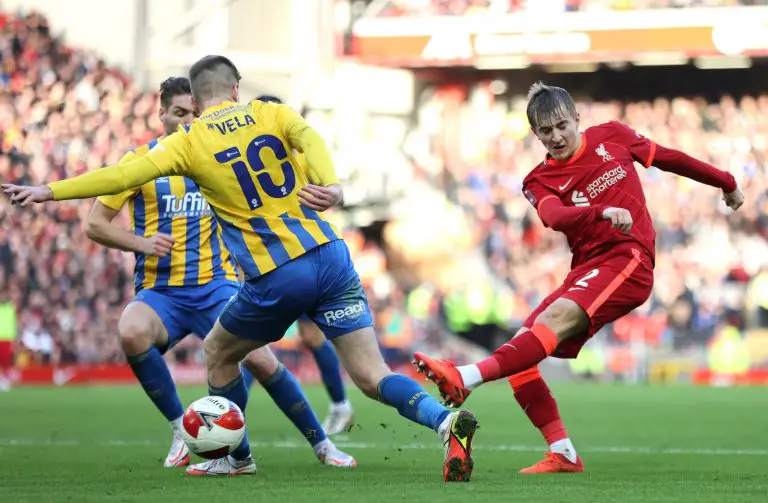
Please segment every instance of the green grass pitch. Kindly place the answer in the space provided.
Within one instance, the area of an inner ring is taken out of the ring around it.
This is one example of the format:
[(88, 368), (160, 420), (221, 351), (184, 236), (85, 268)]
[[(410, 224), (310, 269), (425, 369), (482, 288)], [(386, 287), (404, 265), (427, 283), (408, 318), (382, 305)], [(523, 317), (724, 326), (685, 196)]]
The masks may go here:
[[(248, 407), (249, 431), (260, 472), (256, 476), (233, 478), (189, 478), (179, 469), (163, 469), (161, 463), (169, 444), (170, 430), (138, 386), (79, 388), (19, 388), (0, 395), (0, 502), (140, 502), (205, 501), (357, 502), (432, 501), (441, 503), (473, 501), (620, 502), (679, 501), (711, 502), (764, 501), (768, 492), (768, 401), (765, 389), (753, 388), (716, 389), (711, 388), (630, 386), (568, 383), (553, 386), (570, 433), (587, 466), (586, 474), (520, 475), (515, 472), (541, 458), (546, 446), (517, 406), (507, 386), (496, 383), (475, 392), (468, 403), (481, 422), (475, 441), (476, 469), (471, 484), (444, 484), (441, 479), (441, 444), (435, 433), (405, 422), (395, 411), (352, 392), (358, 426), (336, 441), (358, 459), (358, 469), (342, 470), (321, 466), (303, 440), (260, 389), (254, 389)], [(328, 408), (323, 388), (308, 387), (310, 399), (322, 417)], [(204, 388), (180, 388), (184, 404), (204, 395)]]

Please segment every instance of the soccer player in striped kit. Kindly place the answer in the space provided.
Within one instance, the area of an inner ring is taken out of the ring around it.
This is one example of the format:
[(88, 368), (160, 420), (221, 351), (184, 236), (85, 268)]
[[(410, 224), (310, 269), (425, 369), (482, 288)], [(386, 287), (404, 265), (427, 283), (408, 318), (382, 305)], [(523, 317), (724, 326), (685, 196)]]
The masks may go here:
[[(172, 444), (164, 463), (168, 467), (189, 465), (189, 450), (182, 440), (180, 431), (183, 409), (168, 368), (161, 355), (191, 333), (203, 338), (209, 333), (223, 307), (237, 291), (239, 286), (235, 264), (221, 239), (221, 231), (197, 185), (187, 177), (170, 176), (156, 179), (139, 187), (115, 195), (99, 197), (89, 215), (86, 226), (88, 236), (102, 245), (136, 253), (135, 297), (122, 314), (119, 324), (119, 335), (127, 360), (150, 399), (171, 424), (173, 435)], [(309, 441), (321, 461), (330, 466), (350, 467), (356, 464), (352, 457), (336, 449), (325, 433), (299, 385), (291, 373), (281, 365), (267, 346), (251, 353), (243, 363), (243, 378), (248, 389), (256, 377), (281, 409)], [(189, 125), (195, 117), (188, 78), (172, 77), (162, 83), (160, 93), (161, 105), (159, 116), (167, 136), (183, 125)], [(126, 162), (145, 155), (158, 143), (157, 139), (128, 152), (120, 162)], [(129, 208), (132, 232), (112, 222), (127, 202)]]

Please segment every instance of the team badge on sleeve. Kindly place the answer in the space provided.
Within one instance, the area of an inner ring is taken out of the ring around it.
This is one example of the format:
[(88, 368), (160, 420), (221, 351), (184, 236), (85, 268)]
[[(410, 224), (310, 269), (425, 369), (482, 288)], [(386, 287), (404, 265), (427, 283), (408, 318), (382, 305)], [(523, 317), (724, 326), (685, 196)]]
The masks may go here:
[(524, 195), (533, 206), (536, 207), (538, 202), (537, 198), (536, 197), (530, 190), (524, 188), (523, 193)]

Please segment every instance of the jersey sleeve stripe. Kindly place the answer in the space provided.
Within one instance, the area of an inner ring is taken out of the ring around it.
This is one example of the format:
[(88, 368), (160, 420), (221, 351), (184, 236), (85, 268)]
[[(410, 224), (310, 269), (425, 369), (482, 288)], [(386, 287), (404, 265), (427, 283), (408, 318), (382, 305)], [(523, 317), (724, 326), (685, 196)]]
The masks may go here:
[(301, 208), (303, 215), (308, 219), (316, 221), (321, 231), (329, 241), (340, 239), (335, 232), (333, 228), (330, 223), (322, 219), (317, 212), (313, 210), (302, 205)]
[(317, 241), (304, 227), (299, 219), (291, 217), (287, 212), (280, 215), (280, 217), (284, 222), (289, 231), (296, 237), (306, 252), (319, 245)]
[(594, 314), (626, 279), (631, 275), (640, 263), (640, 252), (636, 249), (632, 249), (633, 257), (627, 265), (598, 296), (589, 307), (587, 310), (587, 315), (591, 318)]
[(650, 142), (650, 151), (647, 159), (644, 165), (647, 169), (648, 168), (650, 167), (655, 157), (656, 149), (656, 145), (654, 142)]
[(545, 197), (540, 201), (539, 202), (537, 207), (536, 208), (538, 212), (544, 202), (550, 199), (556, 199), (556, 196), (552, 195), (550, 195)]

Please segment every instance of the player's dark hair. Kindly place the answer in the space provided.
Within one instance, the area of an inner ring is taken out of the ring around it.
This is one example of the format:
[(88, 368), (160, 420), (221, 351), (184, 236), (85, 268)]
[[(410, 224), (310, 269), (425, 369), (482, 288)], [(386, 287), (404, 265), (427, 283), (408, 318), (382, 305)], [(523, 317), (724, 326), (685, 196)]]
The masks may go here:
[(281, 99), (275, 96), (269, 95), (262, 95), (256, 98), (258, 101), (275, 103), (277, 104), (281, 104), (283, 103)]
[(202, 58), (192, 65), (189, 72), (189, 77), (191, 84), (191, 88), (194, 99), (199, 103), (209, 99), (225, 96), (231, 89), (235, 85), (240, 81), (241, 76), (236, 66), (226, 57), (219, 55), (210, 55)]
[(190, 80), (184, 77), (170, 77), (160, 84), (160, 96), (161, 106), (166, 109), (170, 106), (173, 97), (175, 96), (191, 94)]
[(543, 121), (550, 120), (553, 118), (571, 117), (576, 118), (577, 114), (575, 103), (570, 94), (564, 89), (560, 87), (548, 86), (539, 81), (533, 84), (528, 92), (527, 116), (530, 126), (534, 129)]

